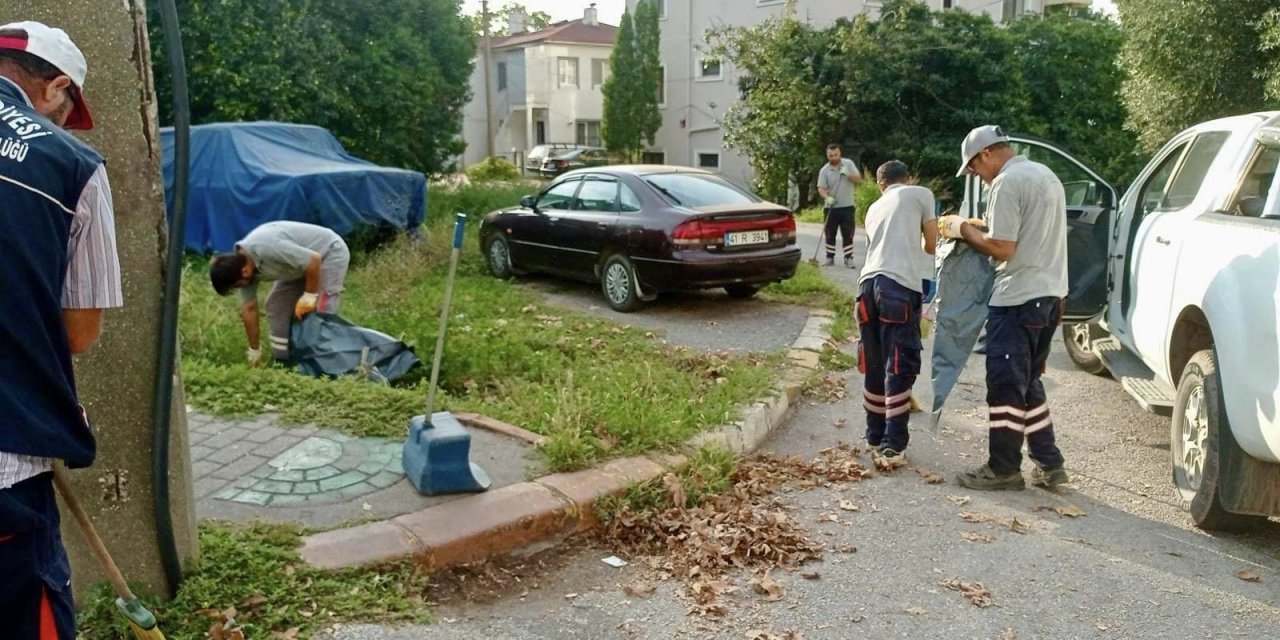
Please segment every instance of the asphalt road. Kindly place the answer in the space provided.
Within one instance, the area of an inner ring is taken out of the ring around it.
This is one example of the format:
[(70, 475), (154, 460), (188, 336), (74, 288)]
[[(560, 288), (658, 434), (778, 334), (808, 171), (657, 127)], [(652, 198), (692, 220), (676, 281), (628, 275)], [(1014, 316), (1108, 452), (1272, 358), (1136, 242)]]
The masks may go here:
[[(781, 602), (765, 603), (745, 588), (732, 598), (728, 620), (712, 626), (689, 614), (672, 581), (647, 598), (629, 597), (621, 588), (645, 573), (635, 565), (613, 570), (599, 561), (617, 550), (576, 543), (545, 552), (555, 568), (529, 575), (493, 599), (478, 602), (456, 597), (434, 609), (442, 620), (433, 625), (399, 628), (364, 624), (339, 628), (332, 637), (344, 640), (391, 639), (716, 638), (769, 638), (754, 632), (800, 631), (805, 639), (882, 638), (1274, 638), (1280, 630), (1280, 523), (1274, 522), (1249, 535), (1211, 535), (1191, 528), (1169, 492), (1169, 419), (1142, 412), (1112, 380), (1078, 372), (1056, 346), (1045, 380), (1059, 438), (1074, 482), (1058, 494), (1039, 490), (999, 493), (966, 492), (949, 481), (954, 472), (984, 461), (986, 438), (981, 359), (975, 357), (953, 393), (938, 433), (916, 425), (908, 452), (912, 467), (860, 483), (779, 494), (781, 506), (829, 549), (823, 560), (805, 568), (822, 574), (817, 581), (775, 571), (787, 594)], [(810, 456), (836, 443), (861, 440), (860, 376), (846, 375), (850, 398), (835, 403), (804, 401), (765, 447), (765, 451)], [(939, 583), (949, 578), (982, 583), (993, 594), (994, 606), (980, 609)], [(843, 498), (859, 506), (858, 512), (839, 512), (839, 523), (817, 520)], [(915, 467), (947, 476), (945, 484), (926, 484)], [(931, 398), (925, 373), (915, 389), (926, 407)], [(967, 542), (962, 532), (989, 534), (990, 543)], [(963, 511), (989, 519), (972, 524), (959, 518)], [(1013, 517), (1029, 526), (1024, 534), (1009, 529)], [(1079, 518), (1059, 515), (1057, 507), (1084, 512)], [(856, 546), (856, 554), (834, 552), (843, 544)], [(1242, 570), (1259, 578), (1255, 583), (1236, 576)], [(736, 584), (746, 587), (748, 575), (737, 575)]]

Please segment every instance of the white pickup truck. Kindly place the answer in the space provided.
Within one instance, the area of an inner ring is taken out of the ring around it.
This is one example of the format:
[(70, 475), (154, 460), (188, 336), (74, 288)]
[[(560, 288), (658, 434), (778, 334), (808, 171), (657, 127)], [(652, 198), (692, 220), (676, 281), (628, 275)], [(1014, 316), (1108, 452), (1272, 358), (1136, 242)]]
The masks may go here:
[[(1280, 172), (1280, 111), (1225, 118), (1197, 125), (1173, 137), (1139, 174), (1122, 199), (1099, 175), (1051, 143), (1015, 135), (1018, 151), (1053, 168), (1066, 187), (1068, 204), (1070, 289), (1063, 335), (1069, 356), (1078, 367), (1097, 374), (1110, 373), (1147, 410), (1171, 415), (1171, 462), (1174, 490), (1198, 527), (1209, 529), (1242, 529), (1280, 513)], [(985, 187), (972, 177), (967, 183), (963, 214), (977, 217), (985, 208)]]

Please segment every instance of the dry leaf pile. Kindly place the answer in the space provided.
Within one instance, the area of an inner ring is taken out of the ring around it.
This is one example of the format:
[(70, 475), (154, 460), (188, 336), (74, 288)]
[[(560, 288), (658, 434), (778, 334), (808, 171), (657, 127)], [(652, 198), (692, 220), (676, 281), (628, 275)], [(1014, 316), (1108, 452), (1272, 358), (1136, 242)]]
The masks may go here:
[(963, 581), (955, 578), (950, 578), (940, 583), (940, 585), (950, 590), (957, 591), (963, 594), (971, 603), (980, 608), (991, 607), (994, 603), (993, 594), (989, 591), (980, 583)]
[(803, 393), (805, 397), (818, 400), (828, 404), (834, 404), (844, 399), (847, 395), (847, 385), (842, 376), (835, 374), (828, 374), (817, 382), (806, 386)]
[[(641, 514), (624, 505), (613, 517), (603, 533), (611, 546), (636, 555), (658, 552), (649, 565), (667, 577), (677, 577), (685, 583), (679, 593), (691, 602), (690, 612), (714, 618), (728, 614), (721, 597), (739, 591), (724, 575), (731, 569), (743, 569), (757, 573), (750, 581), (751, 590), (766, 601), (781, 600), (786, 590), (768, 574), (772, 568), (791, 569), (821, 557), (823, 546), (809, 539), (797, 520), (789, 516), (773, 494), (783, 485), (805, 487), (859, 481), (872, 475), (858, 461), (859, 449), (848, 444), (822, 451), (817, 459), (805, 461), (800, 458), (763, 456), (744, 461), (733, 476), (733, 491), (712, 496), (695, 506), (686, 506), (687, 500), (678, 477), (670, 476), (661, 481), (672, 507), (655, 514)], [(852, 502), (844, 509), (857, 510)]]

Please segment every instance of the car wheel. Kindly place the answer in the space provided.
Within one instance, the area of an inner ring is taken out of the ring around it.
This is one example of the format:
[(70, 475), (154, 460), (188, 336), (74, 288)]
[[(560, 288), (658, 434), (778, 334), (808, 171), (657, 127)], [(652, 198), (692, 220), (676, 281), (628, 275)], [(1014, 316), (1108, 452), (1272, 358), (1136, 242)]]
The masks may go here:
[(602, 269), (601, 283), (602, 291), (610, 307), (616, 311), (623, 312), (630, 312), (640, 308), (641, 302), (637, 290), (637, 281), (633, 264), (628, 258), (620, 254), (615, 254), (607, 259)]
[(510, 249), (507, 239), (495, 231), (485, 242), (485, 255), (491, 274), (495, 277), (501, 279), (509, 279), (515, 274), (511, 261)]
[(1093, 341), (1104, 336), (1104, 329), (1091, 323), (1086, 322), (1064, 324), (1061, 331), (1064, 344), (1069, 358), (1077, 368), (1094, 375), (1105, 375), (1108, 371), (1100, 356), (1093, 348)]
[(1264, 517), (1229, 512), (1221, 504), (1219, 463), (1224, 455), (1242, 455), (1231, 434), (1222, 400), (1219, 375), (1216, 370), (1216, 360), (1212, 350), (1204, 350), (1195, 354), (1185, 367), (1178, 386), (1171, 424), (1171, 465), (1175, 495), (1189, 512), (1196, 526), (1208, 530), (1238, 530), (1250, 528), (1268, 519)]
[(746, 285), (738, 284), (736, 285), (729, 285), (724, 287), (725, 291), (730, 298), (739, 299), (748, 299), (754, 297), (761, 287), (756, 285)]

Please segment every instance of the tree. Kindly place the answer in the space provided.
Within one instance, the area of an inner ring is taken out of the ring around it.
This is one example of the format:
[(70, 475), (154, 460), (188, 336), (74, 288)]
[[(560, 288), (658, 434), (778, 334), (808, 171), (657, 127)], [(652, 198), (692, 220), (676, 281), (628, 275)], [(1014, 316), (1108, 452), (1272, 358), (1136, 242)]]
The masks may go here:
[[(453, 0), (382, 0), (353, 13), (346, 0), (177, 0), (188, 65), (192, 123), (267, 120), (315, 124), (331, 130), (352, 153), (381, 164), (400, 166), (430, 173), (441, 171), (462, 150), (460, 111), (467, 101), (474, 44), (472, 31)], [(162, 122), (172, 122), (170, 78), (161, 47), (152, 48)], [(158, 9), (148, 11), (152, 41), (159, 42)]]
[[(1267, 76), (1269, 65), (1274, 74), (1276, 40), (1263, 38), (1268, 25), (1275, 25), (1274, 0), (1234, 0), (1230, 2), (1198, 2), (1159, 0), (1117, 0), (1120, 17), (1128, 36), (1119, 60), (1128, 76), (1121, 93), (1130, 115), (1129, 124), (1146, 150), (1153, 151), (1180, 130), (1203, 120), (1266, 108), (1269, 89), (1272, 103), (1280, 101), (1275, 84), (1269, 85), (1258, 80)], [(1272, 46), (1272, 55), (1263, 55), (1262, 46)], [(1265, 38), (1275, 38), (1273, 29)]]
[(610, 73), (602, 88), (604, 100), (604, 116), (601, 129), (601, 135), (609, 152), (624, 154), (633, 160), (639, 156), (646, 144), (652, 144), (661, 122), (658, 101), (660, 58), (658, 52), (659, 32), (657, 8), (651, 0), (640, 0), (633, 15), (629, 11), (624, 13), (610, 58)]
[[(509, 17), (512, 11), (519, 11), (526, 16), (526, 30), (536, 31), (547, 28), (552, 24), (551, 16), (544, 11), (529, 12), (524, 4), (517, 2), (509, 2), (498, 9), (489, 13), (490, 33), (492, 37), (501, 37), (510, 35)], [(478, 35), (482, 35), (484, 31), (483, 16), (480, 12), (468, 17), (471, 22), (473, 31)]]

